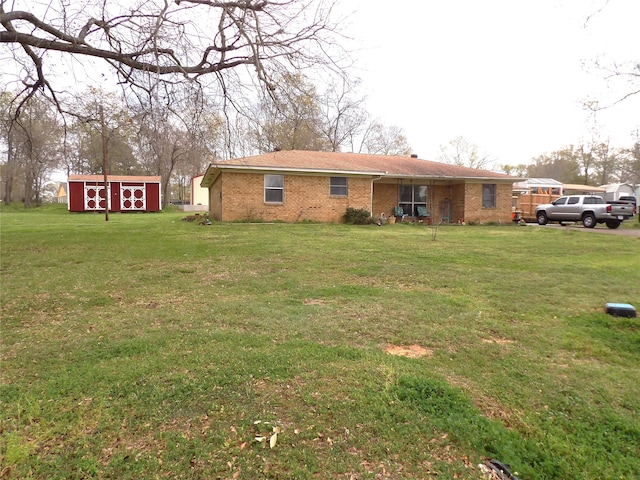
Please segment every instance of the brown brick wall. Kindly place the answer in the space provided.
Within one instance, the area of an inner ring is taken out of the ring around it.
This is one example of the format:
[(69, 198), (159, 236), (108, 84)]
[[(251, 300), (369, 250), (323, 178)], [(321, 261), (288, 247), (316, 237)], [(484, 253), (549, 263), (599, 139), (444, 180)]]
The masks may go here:
[[(224, 172), (220, 176), (222, 184), (222, 205), (220, 219), (224, 221), (248, 221), (252, 220), (293, 222), (306, 220), (322, 222), (341, 222), (347, 207), (370, 210), (371, 182), (370, 178), (348, 177), (348, 196), (330, 196), (330, 178), (326, 176), (284, 175), (284, 202), (280, 204), (264, 203), (264, 174)], [(215, 216), (214, 203), (210, 203), (210, 215)], [(215, 195), (215, 183), (211, 190), (210, 202)]]
[(503, 223), (511, 223), (512, 201), (512, 184), (496, 184), (496, 208), (487, 209), (482, 207), (482, 183), (467, 183), (465, 187), (465, 214), (464, 218), (465, 222), (480, 223), (496, 222)]
[(396, 183), (383, 183), (375, 182), (373, 189), (373, 216), (376, 218), (380, 218), (383, 212), (387, 217), (393, 215), (393, 210), (396, 205), (398, 200), (398, 189)]
[[(212, 218), (225, 221), (275, 221), (293, 222), (306, 220), (322, 222), (341, 222), (347, 207), (362, 208), (372, 212), (375, 219), (383, 213), (390, 217), (398, 200), (397, 183), (373, 182), (373, 200), (371, 200), (371, 178), (348, 177), (348, 197), (330, 197), (329, 190), (330, 180), (329, 176), (303, 175), (285, 175), (284, 204), (268, 204), (264, 202), (264, 173), (223, 172), (212, 185), (209, 192), (209, 211)], [(512, 203), (512, 186), (508, 184), (496, 184), (496, 209), (482, 209), (482, 183), (429, 185), (429, 207), (432, 223), (442, 223), (442, 207), (445, 199), (450, 199), (452, 224), (461, 221), (477, 223), (498, 222), (507, 223), (511, 221)]]
[(221, 202), (222, 195), (222, 176), (219, 176), (214, 183), (209, 189), (209, 214), (212, 219), (218, 220), (222, 220), (222, 200)]

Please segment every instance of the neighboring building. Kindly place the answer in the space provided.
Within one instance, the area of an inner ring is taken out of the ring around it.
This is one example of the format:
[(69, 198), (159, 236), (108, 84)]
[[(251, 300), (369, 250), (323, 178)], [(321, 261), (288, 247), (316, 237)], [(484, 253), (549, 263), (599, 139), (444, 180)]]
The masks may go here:
[(563, 195), (563, 184), (560, 182), (550, 178), (529, 178), (520, 182), (515, 182), (513, 186), (514, 192), (518, 192), (526, 194), (541, 195)]
[(201, 186), (201, 183), (204, 177), (204, 173), (191, 178), (191, 194), (190, 205), (200, 205), (208, 207), (209, 203), (209, 194), (208, 189)]
[(599, 187), (604, 190), (604, 195), (605, 201), (618, 201), (621, 196), (635, 196), (635, 189), (633, 185), (622, 183), (602, 185)]
[(575, 184), (563, 184), (563, 195), (593, 195), (604, 196), (604, 188), (587, 185)]
[[(117, 176), (109, 175), (108, 180), (108, 194), (107, 204), (110, 212), (149, 212), (160, 211), (162, 207), (161, 196), (161, 176)], [(68, 202), (69, 212), (105, 211), (104, 179), (102, 175), (69, 175), (68, 182)]]
[(67, 190), (67, 186), (65, 183), (61, 182), (58, 187), (56, 194), (56, 203), (61, 204), (67, 203), (68, 199)]
[(520, 179), (504, 174), (423, 160), (416, 157), (390, 156), (333, 152), (297, 151), (278, 151), (251, 157), (210, 163), (200, 185), (209, 191), (209, 214), (214, 219), (225, 221), (278, 221), (292, 222), (305, 220), (325, 222), (340, 222), (348, 207), (368, 210), (376, 217), (393, 215), (395, 207), (401, 207), (406, 219), (418, 219), (418, 209), (427, 222), (510, 222), (512, 217), (512, 184)]

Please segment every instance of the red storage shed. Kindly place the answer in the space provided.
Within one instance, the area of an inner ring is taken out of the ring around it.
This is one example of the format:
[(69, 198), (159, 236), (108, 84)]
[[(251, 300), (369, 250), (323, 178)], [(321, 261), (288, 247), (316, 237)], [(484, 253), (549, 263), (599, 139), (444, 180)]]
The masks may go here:
[(109, 175), (107, 180), (108, 186), (108, 195), (104, 192), (104, 177), (100, 175), (69, 175), (68, 182), (68, 209), (72, 212), (105, 211), (105, 198), (108, 197), (108, 208), (110, 212), (153, 212), (160, 211), (162, 207), (161, 196), (161, 176), (121, 176)]

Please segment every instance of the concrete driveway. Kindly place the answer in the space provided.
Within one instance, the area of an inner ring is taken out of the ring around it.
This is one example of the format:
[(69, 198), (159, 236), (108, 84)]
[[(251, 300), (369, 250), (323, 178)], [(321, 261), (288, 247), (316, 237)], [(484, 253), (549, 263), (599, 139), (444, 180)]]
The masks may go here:
[(633, 237), (640, 239), (640, 229), (636, 228), (631, 229), (622, 227), (615, 229), (609, 229), (604, 224), (598, 225), (594, 228), (586, 228), (579, 224), (560, 225), (556, 223), (551, 223), (541, 226), (536, 223), (531, 223), (526, 225), (535, 226), (541, 228), (555, 228), (564, 229), (568, 228), (582, 231), (614, 235)]

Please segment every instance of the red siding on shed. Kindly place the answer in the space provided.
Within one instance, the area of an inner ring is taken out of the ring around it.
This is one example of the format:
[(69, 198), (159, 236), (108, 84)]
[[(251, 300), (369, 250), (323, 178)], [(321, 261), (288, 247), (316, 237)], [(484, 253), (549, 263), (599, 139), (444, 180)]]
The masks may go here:
[(161, 211), (160, 194), (160, 183), (149, 183), (146, 185), (147, 199), (147, 211)]
[(69, 211), (76, 212), (84, 212), (84, 182), (68, 182), (68, 201)]
[[(160, 177), (143, 177), (109, 176), (109, 212), (153, 212), (161, 210), (160, 186)], [(68, 204), (70, 212), (104, 211), (104, 200), (100, 203), (100, 197), (104, 198), (102, 190), (104, 188), (102, 178), (96, 175), (70, 175), (68, 182)]]

